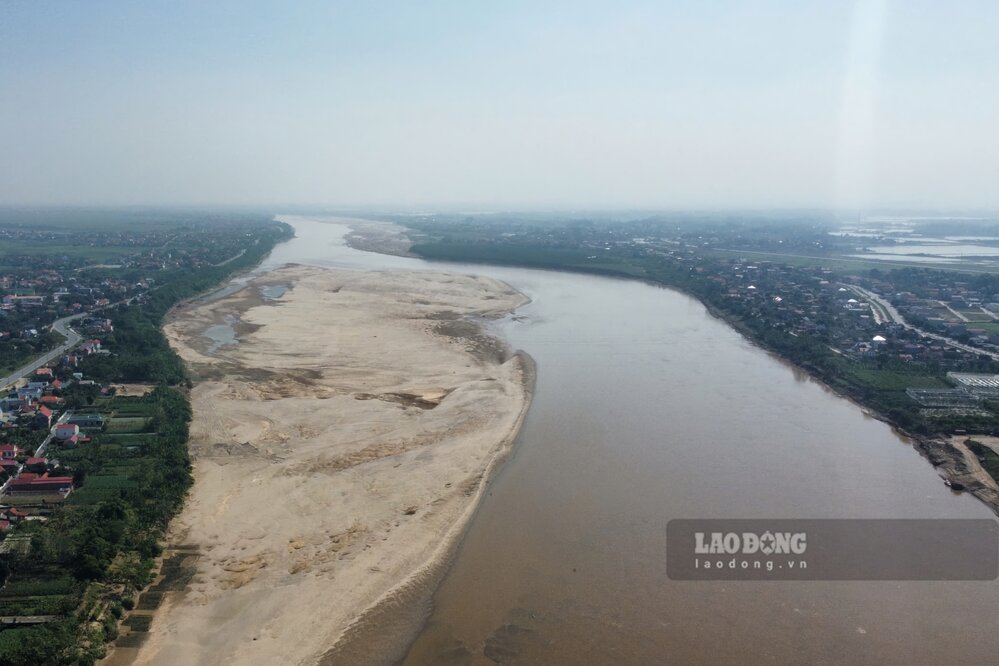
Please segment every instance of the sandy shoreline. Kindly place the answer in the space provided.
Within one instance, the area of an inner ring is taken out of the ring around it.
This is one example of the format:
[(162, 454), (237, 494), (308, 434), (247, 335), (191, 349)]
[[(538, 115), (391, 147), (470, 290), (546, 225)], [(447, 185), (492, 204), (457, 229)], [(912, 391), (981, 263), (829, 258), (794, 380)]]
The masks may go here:
[[(524, 354), (512, 354), (501, 342), (483, 333), (475, 319), (502, 316), (528, 301), (509, 286), (488, 278), (424, 272), (358, 272), (294, 266), (253, 278), (243, 290), (211, 303), (192, 303), (179, 310), (164, 329), (174, 346), (199, 378), (192, 392), (194, 418), (190, 443), (196, 481), (187, 505), (171, 527), (171, 543), (197, 548), (196, 571), (185, 591), (168, 593), (133, 664), (209, 663), (317, 663), (348, 654), (379, 661), (399, 655), (477, 505), (491, 472), (510, 450), (530, 401), (534, 365)], [(376, 625), (378, 639), (355, 640)]]

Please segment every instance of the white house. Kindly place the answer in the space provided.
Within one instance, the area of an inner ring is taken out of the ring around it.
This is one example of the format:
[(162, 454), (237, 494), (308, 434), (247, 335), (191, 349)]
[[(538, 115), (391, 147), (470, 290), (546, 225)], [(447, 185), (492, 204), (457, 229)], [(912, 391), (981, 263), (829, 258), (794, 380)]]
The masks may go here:
[(55, 431), (55, 437), (60, 440), (67, 440), (75, 436), (78, 436), (80, 431), (79, 426), (75, 424), (65, 423), (56, 424)]

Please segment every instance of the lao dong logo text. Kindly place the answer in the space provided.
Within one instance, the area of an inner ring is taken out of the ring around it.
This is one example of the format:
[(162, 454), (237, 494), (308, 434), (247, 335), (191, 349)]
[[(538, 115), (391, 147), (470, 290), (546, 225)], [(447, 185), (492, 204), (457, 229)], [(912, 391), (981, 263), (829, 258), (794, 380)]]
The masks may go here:
[(705, 569), (754, 570), (771, 572), (775, 570), (807, 568), (807, 562), (802, 558), (789, 557), (779, 560), (773, 559), (769, 556), (802, 556), (807, 548), (807, 536), (805, 532), (776, 532), (766, 531), (761, 534), (754, 532), (694, 532), (694, 553), (698, 556), (717, 556), (715, 557), (694, 557), (694, 569)]
[(760, 535), (750, 532), (737, 533), (707, 532), (695, 532), (695, 554), (702, 555), (731, 554), (754, 554), (761, 553), (765, 555), (777, 554), (781, 555), (790, 554), (801, 555), (805, 553), (807, 546), (807, 535), (803, 532), (794, 533), (786, 532), (774, 533), (767, 531)]
[(993, 519), (670, 519), (666, 527), (667, 575), (674, 580), (745, 580), (768, 581), (805, 580), (995, 580), (999, 571), (999, 523)]

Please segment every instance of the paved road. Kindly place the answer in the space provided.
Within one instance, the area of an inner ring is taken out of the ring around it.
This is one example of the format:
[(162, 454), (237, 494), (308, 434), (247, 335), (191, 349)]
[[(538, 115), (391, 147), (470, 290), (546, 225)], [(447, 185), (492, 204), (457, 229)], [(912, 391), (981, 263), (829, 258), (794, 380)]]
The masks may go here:
[(70, 322), (77, 320), (120, 305), (130, 305), (148, 292), (142, 292), (126, 299), (93, 309), (93, 310), (58, 319), (52, 325), (52, 329), (66, 338), (66, 342), (54, 349), (38, 357), (8, 376), (0, 379), (0, 391), (5, 390), (20, 379), (31, 374), (40, 367), (48, 363), (52, 360), (64, 354), (77, 345), (83, 337), (69, 326)]
[(976, 354), (985, 355), (995, 360), (999, 360), (999, 353), (992, 352), (968, 345), (935, 333), (929, 332), (919, 328), (907, 322), (901, 314), (886, 300), (877, 294), (866, 289), (853, 285), (846, 284), (845, 286), (855, 293), (876, 305), (889, 316), (891, 320), (926, 337), (938, 340), (952, 347)]
[(59, 357), (78, 344), (82, 338), (76, 331), (68, 326), (71, 322), (89, 315), (91, 313), (81, 313), (57, 320), (53, 323), (52, 329), (66, 338), (65, 342), (56, 348), (40, 356), (17, 370), (9, 376), (0, 379), (0, 390), (4, 390), (22, 378), (31, 374), (40, 367)]

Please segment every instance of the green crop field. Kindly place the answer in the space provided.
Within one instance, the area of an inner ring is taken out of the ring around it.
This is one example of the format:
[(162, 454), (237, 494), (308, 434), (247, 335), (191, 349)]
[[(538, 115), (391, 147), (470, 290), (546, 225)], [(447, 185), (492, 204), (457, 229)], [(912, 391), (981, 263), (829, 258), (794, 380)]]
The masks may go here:
[(942, 378), (924, 374), (912, 373), (902, 373), (863, 367), (854, 367), (849, 370), (853, 376), (864, 384), (883, 390), (890, 390), (900, 391), (909, 388), (949, 388), (947, 382)]
[(146, 417), (123, 417), (115, 416), (106, 424), (106, 432), (111, 433), (123, 434), (130, 433), (141, 433), (149, 421)]
[(35, 580), (10, 582), (0, 590), (0, 598), (67, 594), (74, 590), (75, 582), (72, 578), (62, 577), (57, 579), (47, 580)]

